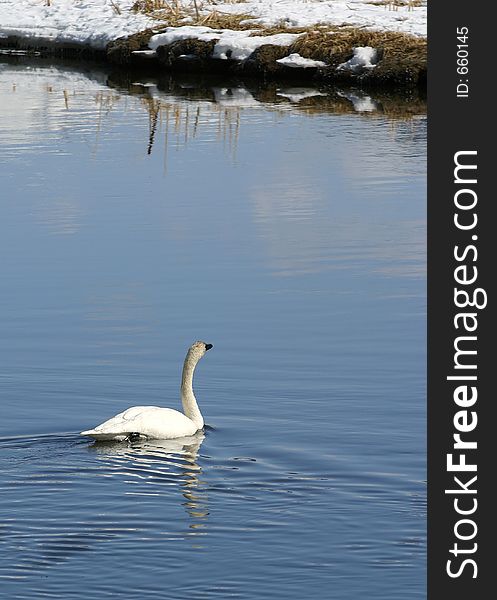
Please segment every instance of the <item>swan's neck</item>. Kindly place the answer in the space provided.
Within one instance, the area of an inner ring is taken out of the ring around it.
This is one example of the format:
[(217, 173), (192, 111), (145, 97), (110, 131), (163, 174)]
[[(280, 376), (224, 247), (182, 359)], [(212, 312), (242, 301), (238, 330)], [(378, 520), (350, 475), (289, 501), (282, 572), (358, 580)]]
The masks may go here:
[(200, 411), (193, 391), (193, 376), (196, 365), (198, 361), (194, 359), (188, 354), (185, 360), (182, 373), (181, 394), (181, 398), (184, 414), (198, 426), (198, 430), (202, 428), (204, 424), (204, 420)]

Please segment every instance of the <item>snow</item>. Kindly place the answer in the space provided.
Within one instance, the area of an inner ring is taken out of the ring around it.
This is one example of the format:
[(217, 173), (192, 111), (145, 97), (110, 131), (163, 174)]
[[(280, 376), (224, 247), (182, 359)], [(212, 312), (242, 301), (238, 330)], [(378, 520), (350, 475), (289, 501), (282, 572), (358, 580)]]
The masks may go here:
[(421, 36), (426, 36), (427, 23), (427, 10), (426, 1), (419, 6), (410, 7), (406, 1), (404, 6), (400, 6), (393, 10), (388, 6), (373, 4), (372, 0), (249, 0), (245, 2), (232, 4), (222, 4), (222, 9), (218, 4), (217, 8), (226, 13), (245, 13), (256, 17), (262, 23), (269, 26), (284, 23), (289, 26), (302, 27), (308, 27), (320, 23), (364, 27), (379, 30), (396, 31)]
[(229, 58), (241, 61), (246, 60), (254, 50), (265, 44), (271, 44), (281, 46), (289, 46), (300, 36), (296, 34), (280, 34), (265, 36), (251, 36), (253, 30), (238, 31), (223, 29), (213, 29), (208, 27), (190, 26), (170, 27), (163, 33), (152, 36), (149, 43), (149, 48), (156, 50), (159, 46), (168, 45), (179, 40), (196, 39), (203, 41), (217, 40), (213, 53), (213, 57), (225, 60)]
[(110, 0), (53, 0), (48, 7), (45, 0), (0, 0), (0, 37), (19, 36), (26, 38), (43, 38), (54, 42), (83, 44), (102, 50), (108, 42), (123, 36), (127, 36), (150, 27), (157, 26), (157, 21), (143, 15), (129, 11), (135, 0), (115, 0), (114, 4), (119, 7), (119, 15)]
[(276, 62), (288, 67), (295, 68), (315, 68), (322, 67), (326, 66), (326, 63), (322, 61), (314, 60), (302, 57), (299, 53), (293, 53), (288, 56), (280, 59), (277, 59)]
[(340, 64), (337, 68), (339, 70), (347, 70), (356, 73), (360, 73), (367, 69), (371, 69), (375, 67), (378, 59), (377, 50), (368, 46), (363, 47), (356, 47), (352, 58), (345, 62)]
[(248, 58), (253, 51), (263, 45), (268, 44), (279, 46), (289, 46), (300, 36), (295, 34), (287, 34), (283, 33), (269, 36), (248, 36), (246, 31), (231, 31), (220, 38), (219, 42), (215, 45), (213, 56), (222, 59), (231, 58), (237, 60), (244, 60)]
[(219, 38), (225, 30), (215, 30), (209, 27), (197, 26), (182, 26), (180, 27), (170, 27), (163, 33), (152, 36), (149, 42), (149, 48), (155, 50), (161, 46), (168, 45), (176, 41), (188, 39), (199, 39), (205, 41), (210, 41)]
[[(17, 36), (28, 38), (40, 38), (57, 42), (89, 45), (97, 49), (103, 49), (109, 41), (152, 27), (160, 28), (161, 22), (130, 11), (135, 0), (51, 0), (51, 6), (46, 6), (46, 0), (0, 0), (0, 37)], [(376, 5), (370, 0), (252, 0), (234, 3), (230, 0), (214, 4), (203, 3), (202, 11), (207, 12), (214, 7), (218, 12), (234, 14), (247, 13), (256, 18), (258, 24), (270, 26), (283, 23), (290, 26), (311, 27), (319, 23), (351, 26), (408, 33), (419, 36), (426, 36), (427, 7), (425, 1), (419, 6), (410, 7), (406, 4), (392, 11), (387, 5)], [(241, 60), (262, 43), (257, 37), (249, 38), (247, 32), (222, 30), (222, 38), (217, 45), (216, 54), (219, 58), (227, 58), (228, 51), (232, 50), (232, 57)], [(208, 28), (190, 26), (189, 36), (204, 38), (220, 34)], [(278, 41), (265, 39), (265, 43), (275, 43), (286, 45), (284, 37), (270, 36)], [(190, 0), (179, 0), (180, 4), (191, 9), (193, 4)]]

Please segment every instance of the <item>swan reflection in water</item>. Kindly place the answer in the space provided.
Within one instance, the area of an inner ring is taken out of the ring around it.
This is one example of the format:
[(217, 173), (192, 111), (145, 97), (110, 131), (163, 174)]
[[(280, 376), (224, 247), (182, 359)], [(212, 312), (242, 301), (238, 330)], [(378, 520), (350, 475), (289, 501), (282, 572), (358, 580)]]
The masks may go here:
[(96, 453), (108, 469), (107, 476), (123, 476), (126, 483), (132, 485), (135, 489), (126, 491), (125, 494), (145, 497), (162, 496), (172, 487), (178, 488), (184, 499), (182, 504), (191, 520), (189, 524), (190, 535), (202, 534), (201, 529), (205, 527), (205, 519), (209, 516), (206, 492), (202, 488), (205, 484), (201, 477), (202, 470), (198, 463), (199, 449), (205, 437), (203, 430), (187, 437), (165, 440), (158, 439), (133, 442), (97, 442), (87, 448), (92, 452)]

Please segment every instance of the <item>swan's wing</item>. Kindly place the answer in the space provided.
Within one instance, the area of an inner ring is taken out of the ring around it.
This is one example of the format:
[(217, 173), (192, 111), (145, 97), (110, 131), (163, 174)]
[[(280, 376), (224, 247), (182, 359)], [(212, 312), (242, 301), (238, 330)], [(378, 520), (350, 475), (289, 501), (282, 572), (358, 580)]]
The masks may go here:
[(135, 432), (137, 421), (142, 415), (148, 411), (160, 408), (155, 406), (134, 406), (120, 413), (100, 424), (94, 428), (80, 433), (83, 435), (93, 437), (96, 439), (116, 439), (116, 434), (122, 435), (122, 439)]
[(194, 423), (183, 414), (173, 409), (153, 406), (140, 406), (130, 408), (99, 425), (93, 429), (81, 432), (81, 435), (89, 436), (97, 440), (123, 440), (133, 433), (139, 433), (151, 438), (175, 438), (194, 434), (197, 429)]
[(161, 407), (153, 406), (134, 406), (120, 413), (98, 426), (96, 429), (103, 427), (112, 422), (117, 425), (119, 423), (124, 423), (132, 421), (137, 417), (146, 411), (158, 409)]

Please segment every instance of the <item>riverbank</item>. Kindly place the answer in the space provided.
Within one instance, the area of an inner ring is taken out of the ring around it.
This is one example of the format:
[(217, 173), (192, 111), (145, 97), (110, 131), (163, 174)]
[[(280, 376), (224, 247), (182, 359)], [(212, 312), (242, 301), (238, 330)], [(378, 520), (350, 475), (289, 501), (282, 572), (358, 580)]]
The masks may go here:
[(325, 2), (294, 0), (279, 2), (238, 2), (204, 3), (185, 0), (181, 2), (113, 0), (107, 2), (59, 0), (45, 0), (46, 6), (42, 6), (40, 0), (0, 0), (0, 45), (4, 50), (33, 52), (51, 56), (96, 56), (113, 63), (163, 71), (215, 73), (231, 76), (254, 76), (266, 79), (300, 78), (319, 82), (374, 86), (406, 86), (425, 87), (426, 80), (426, 2), (419, 0), (399, 0), (395, 2), (355, 0), (346, 3), (339, 0)]

